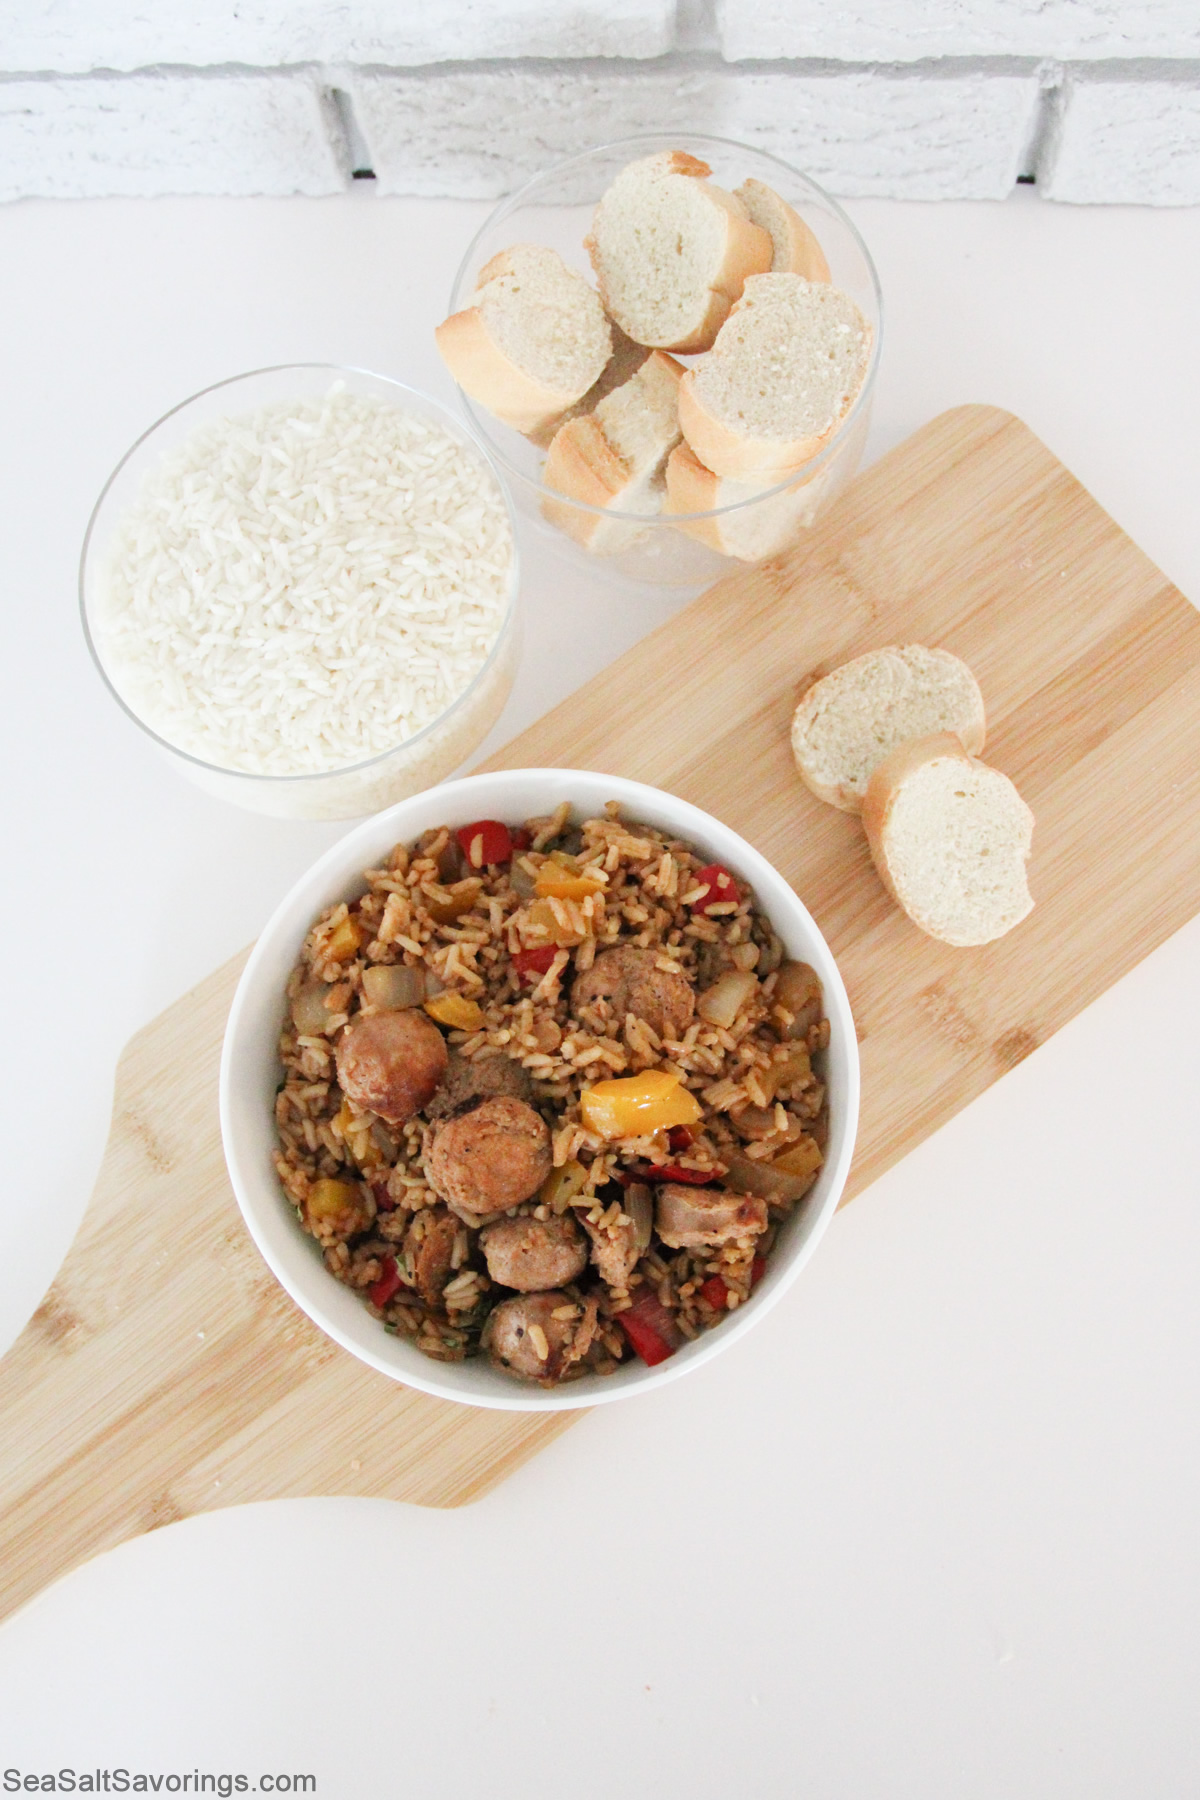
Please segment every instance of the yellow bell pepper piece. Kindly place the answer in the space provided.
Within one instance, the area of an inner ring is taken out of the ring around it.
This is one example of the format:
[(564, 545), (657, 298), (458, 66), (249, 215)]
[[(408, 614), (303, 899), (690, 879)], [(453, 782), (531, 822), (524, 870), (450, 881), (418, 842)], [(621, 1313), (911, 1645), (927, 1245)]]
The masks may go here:
[(589, 1170), (573, 1158), (560, 1167), (553, 1170), (543, 1183), (538, 1193), (538, 1201), (556, 1213), (562, 1213), (586, 1184)]
[(344, 962), (353, 957), (361, 947), (364, 940), (363, 931), (355, 919), (348, 915), (337, 924), (326, 943), (326, 954), (333, 961)]
[(702, 1117), (702, 1108), (695, 1096), (681, 1084), (681, 1077), (675, 1070), (655, 1069), (635, 1076), (603, 1081), (584, 1092), (581, 1098), (581, 1117), (586, 1128), (607, 1139), (613, 1140), (646, 1136), (676, 1125), (695, 1123)]
[(536, 876), (535, 893), (539, 897), (578, 901), (604, 891), (604, 884), (588, 876), (568, 874), (545, 863)]
[(437, 895), (426, 900), (427, 910), (436, 923), (452, 923), (472, 911), (478, 902), (483, 883), (474, 878), (468, 878), (449, 889), (439, 890)]
[(452, 991), (447, 991), (424, 1003), (424, 1010), (435, 1020), (452, 1028), (467, 1030), (477, 1029), (484, 1021), (484, 1013), (476, 1002)]
[(602, 875), (594, 871), (586, 872), (572, 856), (555, 852), (539, 868), (535, 882), (535, 893), (538, 897), (580, 901), (595, 893), (603, 892), (606, 884)]
[(533, 900), (528, 910), (529, 923), (531, 927), (541, 927), (541, 934), (531, 940), (527, 947), (536, 948), (545, 942), (560, 948), (569, 948), (581, 943), (587, 934), (585, 930), (577, 930), (560, 922), (549, 900)]
[(304, 1202), (305, 1213), (315, 1234), (324, 1240), (345, 1239), (365, 1231), (372, 1222), (372, 1212), (358, 1183), (322, 1177), (311, 1184)]

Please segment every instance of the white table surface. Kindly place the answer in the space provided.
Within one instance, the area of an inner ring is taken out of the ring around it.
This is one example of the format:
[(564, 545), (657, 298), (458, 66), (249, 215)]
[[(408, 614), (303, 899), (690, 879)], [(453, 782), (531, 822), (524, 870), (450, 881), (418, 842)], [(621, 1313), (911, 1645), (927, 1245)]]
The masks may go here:
[[(455, 1513), (344, 1499), (270, 1504), (190, 1520), (108, 1554), (67, 1577), (0, 1630), (0, 1764), (24, 1773), (123, 1766), (152, 1773), (310, 1772), (327, 1798), (446, 1793), (785, 1797), (874, 1800), (1185, 1796), (1200, 1790), (1200, 1487), (1199, 924), (1192, 924), (837, 1218), (806, 1277), (745, 1343), (662, 1395), (600, 1409), (478, 1504)], [(66, 1252), (99, 1165), (116, 1056), (130, 1033), (254, 935), (277, 896), (340, 828), (263, 821), (203, 797), (168, 767), (111, 703), (90, 666), (75, 616), (77, 548), (92, 500), (119, 454), (169, 404), (220, 376), (270, 362), (327, 359), (364, 364), (446, 393), (429, 334), (480, 206), (379, 199), (363, 190), (339, 200), (19, 203), (0, 210), (3, 944), (5, 1161), (0, 1341), (15, 1338)], [(1199, 602), (1200, 212), (1052, 208), (1023, 191), (1005, 205), (857, 203), (851, 209), (878, 258), (889, 314), (872, 456), (948, 405), (986, 399), (1021, 414), (1184, 590)], [(528, 547), (526, 656), (497, 744), (598, 670), (679, 602), (632, 600)]]

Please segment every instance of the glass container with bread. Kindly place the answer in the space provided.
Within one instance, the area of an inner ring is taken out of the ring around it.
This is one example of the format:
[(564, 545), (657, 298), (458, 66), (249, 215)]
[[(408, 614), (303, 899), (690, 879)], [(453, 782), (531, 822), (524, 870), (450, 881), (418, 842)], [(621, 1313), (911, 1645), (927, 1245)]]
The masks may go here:
[(623, 139), (571, 158), (533, 179), (494, 211), (467, 251), (437, 338), (472, 423), (508, 476), (518, 508), (568, 554), (640, 583), (686, 587), (783, 551), (822, 515), (856, 469), (865, 442), (881, 333), (881, 293), (870, 254), (849, 218), (815, 183), (773, 156), (722, 139), (684, 132)]

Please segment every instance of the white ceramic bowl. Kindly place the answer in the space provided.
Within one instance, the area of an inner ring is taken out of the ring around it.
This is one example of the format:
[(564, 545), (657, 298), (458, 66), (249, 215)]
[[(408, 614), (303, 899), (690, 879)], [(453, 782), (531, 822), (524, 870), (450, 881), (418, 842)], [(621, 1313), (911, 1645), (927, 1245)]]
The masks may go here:
[[(232, 1184), (250, 1233), (279, 1281), (307, 1315), (345, 1349), (385, 1375), (444, 1399), (505, 1410), (552, 1411), (580, 1408), (649, 1391), (693, 1370), (737, 1341), (779, 1300), (809, 1258), (838, 1204), (849, 1169), (858, 1119), (859, 1065), (855, 1030), (843, 982), (824, 938), (792, 887), (743, 839), (709, 814), (660, 790), (617, 777), (560, 768), (489, 773), (451, 782), (403, 801), (356, 827), (318, 861), (282, 901), (257, 943), (239, 983), (226, 1029), (220, 1076), (221, 1127)], [(437, 1363), (382, 1327), (357, 1295), (328, 1275), (316, 1242), (301, 1231), (272, 1168), (274, 1096), (281, 1078), (276, 1046), (283, 1017), (285, 986), (308, 928), (323, 908), (363, 891), (362, 873), (398, 841), (412, 841), (428, 828), (490, 816), (513, 821), (550, 812), (567, 799), (580, 817), (595, 814), (615, 798), (630, 819), (643, 820), (680, 836), (748, 882), (792, 957), (809, 962), (821, 978), (832, 1035), (827, 1060), (830, 1123), (826, 1161), (817, 1182), (780, 1231), (765, 1276), (746, 1307), (654, 1369), (635, 1359), (607, 1377), (592, 1376), (547, 1391), (495, 1370), (482, 1357), (458, 1364)]]

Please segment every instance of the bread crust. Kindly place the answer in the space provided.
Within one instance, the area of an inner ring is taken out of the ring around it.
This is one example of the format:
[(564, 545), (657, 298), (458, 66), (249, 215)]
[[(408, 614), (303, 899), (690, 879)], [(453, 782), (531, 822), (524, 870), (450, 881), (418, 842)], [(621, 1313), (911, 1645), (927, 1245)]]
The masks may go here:
[[(666, 464), (666, 513), (686, 513), (711, 511), (719, 506), (720, 479), (699, 461), (687, 443), (683, 442), (673, 450)], [(718, 519), (678, 522), (677, 528), (721, 554), (727, 554)]]
[(680, 385), (679, 406), (681, 431), (700, 461), (714, 473), (733, 480), (770, 482), (783, 480), (814, 458), (832, 437), (842, 421), (840, 419), (822, 434), (784, 441), (737, 433), (707, 410), (695, 392), (695, 372), (689, 369)]
[[(551, 440), (543, 470), (543, 483), (574, 500), (593, 507), (607, 508), (617, 503), (640, 476), (616, 450), (595, 413), (571, 419), (561, 427)], [(543, 516), (587, 548), (593, 546), (605, 523), (601, 518), (545, 497), (542, 503)], [(629, 379), (633, 380), (653, 357), (658, 357), (661, 368), (679, 379), (683, 367), (664, 352), (652, 351)]]
[(736, 506), (746, 510), (713, 519), (675, 520), (677, 528), (725, 556), (750, 564), (784, 553), (813, 521), (823, 482), (823, 471), (767, 499), (773, 482), (733, 484), (742, 492), (730, 492), (725, 481), (701, 464), (685, 441), (674, 449), (666, 467), (667, 495), (665, 513), (701, 512)]
[[(824, 676), (815, 676), (800, 695), (793, 717), (791, 732), (793, 755), (799, 775), (816, 798), (840, 810), (854, 814), (862, 813), (864, 801), (853, 788), (844, 783), (826, 783), (819, 780), (803, 761), (797, 743), (800, 726), (807, 723), (817, 691), (830, 674), (844, 675), (846, 671), (890, 651), (899, 654), (906, 646), (888, 645), (853, 659)], [(986, 742), (986, 717), (981, 693), (970, 668), (952, 653), (935, 650), (930, 653), (949, 657), (963, 668), (974, 682), (977, 711), (961, 732), (950, 734), (971, 757), (978, 757)]]
[[(522, 369), (496, 342), (487, 328), (480, 305), (474, 304), (447, 318), (435, 330), (435, 340), (446, 364), (459, 387), (505, 423), (531, 436), (547, 429), (588, 392), (588, 387), (554, 387)], [(476, 275), (478, 292), (491, 282), (515, 272), (511, 247), (495, 253)]]
[(805, 222), (783, 198), (767, 184), (750, 177), (734, 190), (735, 197), (741, 199), (747, 212), (751, 210), (744, 197), (749, 189), (751, 199), (766, 195), (769, 204), (778, 209), (781, 228), (779, 235), (771, 232), (774, 250), (772, 272), (794, 273), (816, 282), (830, 282), (831, 276), (829, 265), (819, 241)]
[(479, 308), (473, 305), (447, 318), (435, 329), (436, 344), (453, 378), (466, 393), (507, 424), (524, 433), (536, 432), (558, 417), (580, 397), (580, 392), (553, 388), (523, 371), (500, 349), (488, 331)]
[[(594, 414), (570, 420), (553, 437), (543, 470), (544, 485), (592, 507), (607, 508), (630, 482), (630, 470), (624, 460), (617, 455)], [(545, 517), (585, 547), (595, 539), (603, 520), (545, 496), (542, 508)]]
[[(915, 912), (898, 891), (887, 860), (885, 838), (893, 809), (906, 781), (916, 770), (941, 757), (948, 757), (971, 767), (979, 761), (968, 753), (955, 733), (943, 732), (903, 743), (875, 768), (868, 783), (861, 817), (872, 859), (882, 884), (895, 902), (917, 927), (938, 940), (959, 947), (974, 947), (985, 940), (964, 940), (948, 938), (936, 931)], [(1019, 917), (995, 936), (1004, 935), (1021, 921)], [(1033, 813), (1022, 800), (1032, 828)], [(1026, 917), (1034, 904), (1031, 897), (1022, 917)]]

